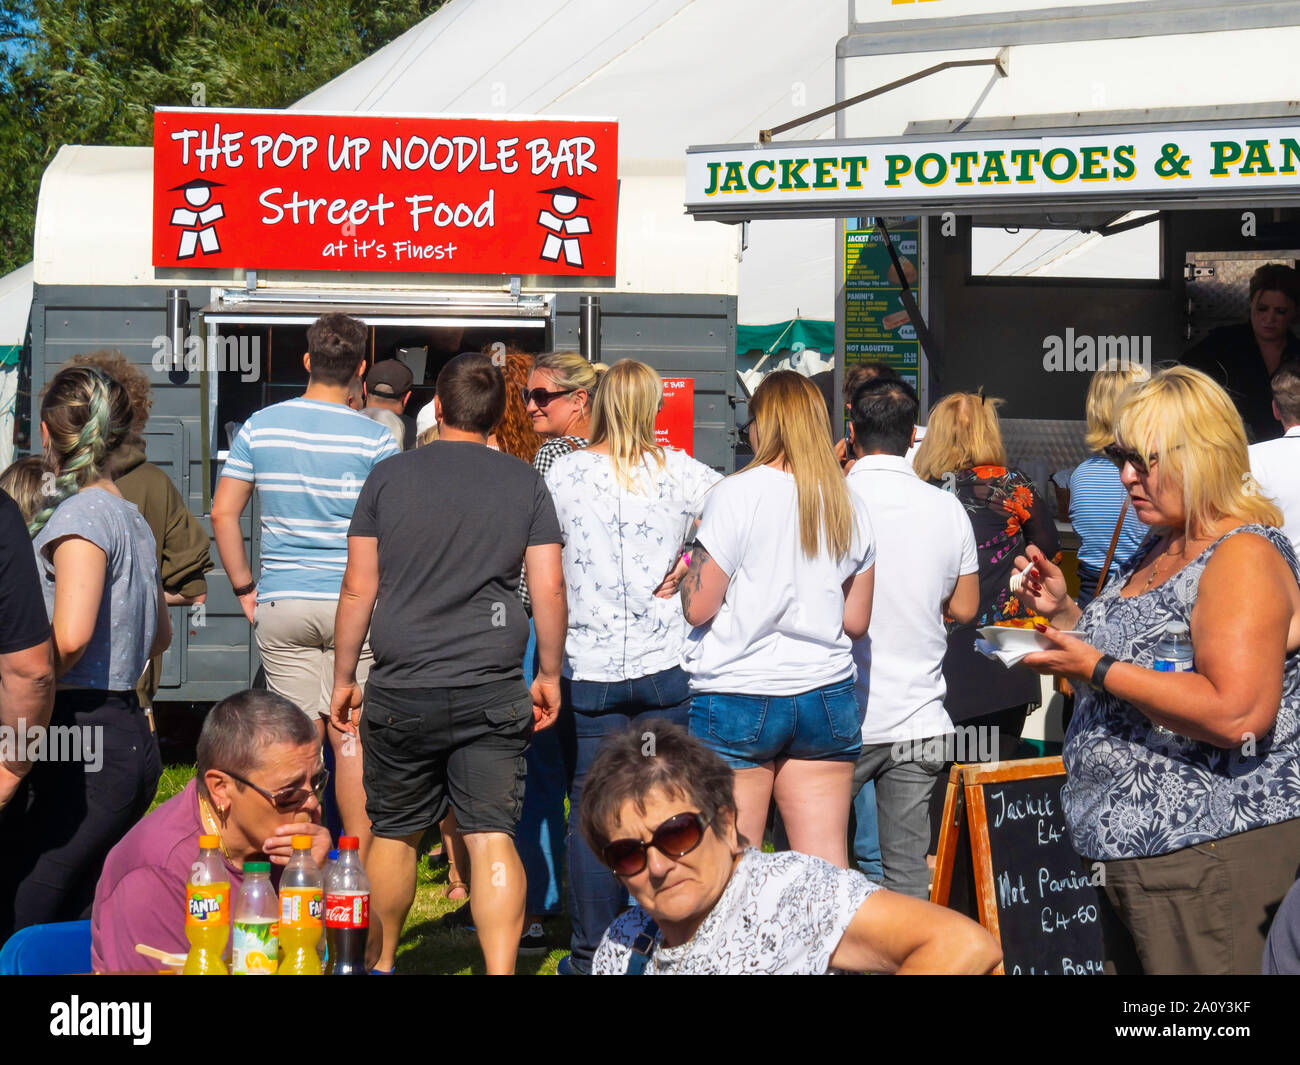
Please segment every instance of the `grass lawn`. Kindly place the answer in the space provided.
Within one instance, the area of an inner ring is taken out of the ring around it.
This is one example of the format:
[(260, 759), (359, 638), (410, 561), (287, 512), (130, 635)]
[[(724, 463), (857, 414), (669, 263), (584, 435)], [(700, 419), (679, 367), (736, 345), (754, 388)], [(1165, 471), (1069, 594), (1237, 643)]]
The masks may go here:
[[(447, 883), (447, 867), (444, 862), (431, 866), (426, 858), (418, 865), (416, 896), (401, 937), (397, 963), (399, 973), (444, 974), (481, 974), (484, 969), (476, 935), (444, 925), (444, 920), (464, 903), (445, 900), (442, 895)], [(165, 765), (153, 806), (157, 806), (181, 791), (194, 775), (194, 764)], [(557, 962), (568, 952), (566, 946), (547, 955), (519, 956), (516, 970), (521, 975), (554, 974)], [(557, 919), (551, 923), (549, 930), (554, 941), (567, 944), (570, 930), (566, 920)]]

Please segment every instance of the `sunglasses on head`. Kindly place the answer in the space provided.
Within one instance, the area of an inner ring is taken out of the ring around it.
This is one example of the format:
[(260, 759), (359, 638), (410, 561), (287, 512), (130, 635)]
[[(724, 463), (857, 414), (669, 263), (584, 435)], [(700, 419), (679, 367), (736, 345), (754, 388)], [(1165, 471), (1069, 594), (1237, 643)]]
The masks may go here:
[(1125, 464), (1130, 464), (1140, 474), (1144, 475), (1149, 472), (1150, 467), (1157, 463), (1159, 456), (1158, 451), (1144, 457), (1140, 452), (1122, 446), (1118, 444), (1111, 444), (1103, 448), (1103, 454), (1118, 468), (1122, 469)]
[(542, 388), (530, 389), (525, 387), (521, 391), (521, 396), (526, 407), (531, 400), (540, 409), (545, 407), (551, 402), (559, 397), (573, 393), (578, 389), (551, 391)]
[(278, 812), (285, 813), (299, 809), (312, 794), (321, 802), (330, 777), (329, 770), (322, 768), (311, 779), (309, 788), (290, 787), (281, 789), (273, 793), (230, 771), (224, 771), (228, 776), (252, 789), (267, 799)]
[(652, 846), (669, 858), (680, 858), (694, 850), (703, 839), (707, 823), (699, 813), (685, 812), (673, 816), (656, 828), (648, 842), (637, 839), (621, 839), (605, 844), (601, 854), (602, 860), (611, 871), (620, 876), (633, 876), (643, 871), (648, 863), (648, 848)]

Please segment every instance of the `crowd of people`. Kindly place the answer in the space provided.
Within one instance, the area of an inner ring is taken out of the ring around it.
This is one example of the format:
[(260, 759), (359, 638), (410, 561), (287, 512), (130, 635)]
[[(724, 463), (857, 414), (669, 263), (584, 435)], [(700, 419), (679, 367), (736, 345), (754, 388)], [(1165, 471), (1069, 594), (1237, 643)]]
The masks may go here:
[[(265, 665), (266, 688), (229, 696), (206, 715), (190, 785), (144, 818), (161, 770), (148, 709), (172, 607), (206, 595), (207, 543), (166, 475), (142, 462), (149, 382), (111, 352), (79, 359), (52, 378), (41, 403), (42, 459), (19, 461), (0, 480), (0, 710), (4, 723), (102, 726), (107, 772), (54, 762), (0, 764), (0, 844), (18, 860), (0, 871), (0, 938), (24, 925), (93, 915), (94, 967), (105, 972), (146, 967), (133, 945), (183, 950), (180, 897), (199, 834), (216, 834), (234, 886), (248, 857), (287, 861), (293, 833), (310, 833), (320, 860), (331, 843), (320, 812), (330, 788), (347, 834), (358, 837), (372, 889), (371, 971), (394, 972), (426, 833), (436, 826), (488, 973), (513, 973), (519, 953), (550, 948), (548, 918), (566, 910), (573, 930), (561, 973), (990, 971), (999, 961), (998, 943), (974, 922), (927, 902), (947, 769), (957, 724), (992, 735), (986, 758), (1012, 759), (1045, 672), (1071, 692), (1062, 803), (1075, 851), (1105, 868), (1102, 914), (1108, 968), (1118, 972), (1259, 972), (1273, 912), (1268, 968), (1300, 967), (1300, 896), (1287, 897), (1300, 867), (1300, 565), (1293, 547), (1300, 475), (1283, 450), (1300, 431), (1300, 363), (1284, 359), (1287, 331), (1256, 338), (1281, 439), (1251, 447), (1232, 383), (1182, 365), (1150, 372), (1114, 362), (1097, 371), (1086, 400), (1089, 458), (1070, 476), (1070, 513), (1080, 537), (1076, 598), (1046, 497), (1007, 457), (994, 396), (949, 393), (929, 411), (923, 441), (916, 392), (887, 365), (860, 366), (845, 382), (846, 439), (836, 444), (826, 398), (804, 376), (781, 370), (762, 379), (743, 430), (754, 459), (728, 478), (655, 439), (663, 382), (644, 362), (592, 365), (576, 354), (462, 353), (439, 370), (434, 399), (410, 419), (411, 372), (392, 360), (367, 368), (365, 326), (332, 313), (308, 330), (304, 395), (255, 412), (237, 432), (212, 502), (213, 540)], [(975, 653), (975, 628), (1030, 616), (1047, 647), (1010, 670)], [(1295, 310), (1294, 277), (1274, 270), (1252, 287), (1252, 303)], [(1180, 624), (1191, 635), (1191, 669), (1170, 672), (1158, 646)], [(256, 491), (261, 515), (259, 570), (251, 569), (239, 521)], [(761, 851), (769, 832), (789, 849)]]

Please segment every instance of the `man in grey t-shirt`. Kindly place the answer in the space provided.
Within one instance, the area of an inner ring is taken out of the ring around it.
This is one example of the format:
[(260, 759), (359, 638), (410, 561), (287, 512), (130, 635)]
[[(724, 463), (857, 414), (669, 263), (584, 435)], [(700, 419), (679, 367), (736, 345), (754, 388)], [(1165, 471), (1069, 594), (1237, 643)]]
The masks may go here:
[[(486, 356), (463, 353), (444, 366), (436, 384), (440, 441), (387, 460), (367, 476), (349, 530), (349, 553), (335, 625), (335, 676), (331, 710), (339, 727), (351, 730), (349, 710), (362, 702), (354, 671), (368, 624), (375, 657), (359, 732), (366, 752), (364, 783), (374, 839), (366, 865), (381, 931), (375, 968), (389, 972), (413, 896), (418, 843), (423, 832), (454, 809), (471, 858), (471, 901), (488, 973), (513, 973), (523, 923), (526, 879), (512, 839), (522, 803), (525, 756), (532, 730), (553, 725), (560, 707), (559, 678), (567, 621), (561, 561), (562, 538), (553, 504), (541, 476), (527, 464), (485, 446), (505, 410), (505, 379)], [(540, 667), (530, 693), (522, 682), (522, 661), (528, 637), (527, 617), (513, 591), (522, 560), (532, 592)]]

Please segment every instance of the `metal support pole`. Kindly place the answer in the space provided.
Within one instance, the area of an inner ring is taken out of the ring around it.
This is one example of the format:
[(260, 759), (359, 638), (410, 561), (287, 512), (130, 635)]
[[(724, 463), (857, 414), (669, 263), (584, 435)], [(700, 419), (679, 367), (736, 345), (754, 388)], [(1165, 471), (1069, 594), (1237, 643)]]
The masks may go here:
[(601, 320), (600, 297), (584, 295), (580, 297), (580, 315), (579, 330), (580, 352), (588, 362), (598, 362), (601, 358)]
[(177, 289), (168, 289), (166, 296), (166, 304), (169, 340), (171, 345), (171, 371), (183, 371), (185, 366), (184, 355), (189, 333), (190, 309), (187, 290)]

